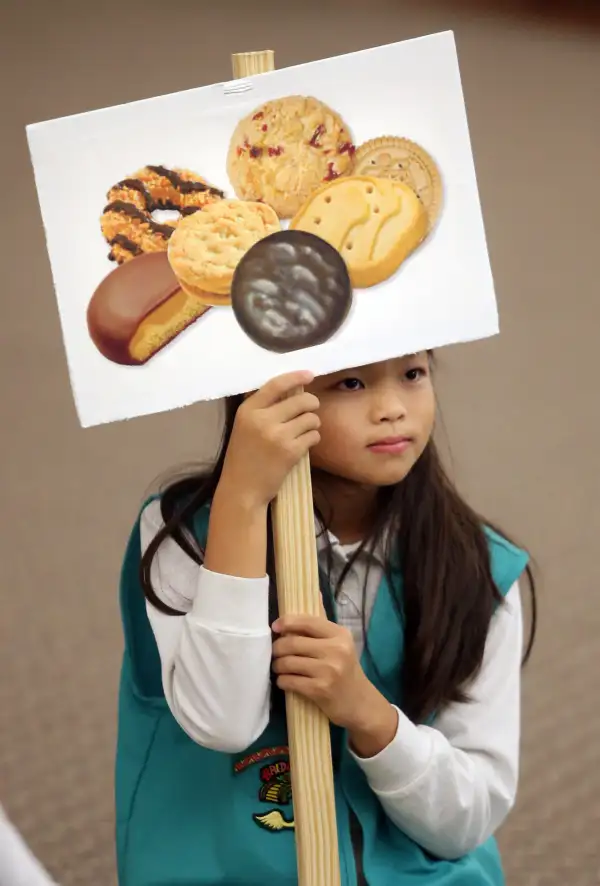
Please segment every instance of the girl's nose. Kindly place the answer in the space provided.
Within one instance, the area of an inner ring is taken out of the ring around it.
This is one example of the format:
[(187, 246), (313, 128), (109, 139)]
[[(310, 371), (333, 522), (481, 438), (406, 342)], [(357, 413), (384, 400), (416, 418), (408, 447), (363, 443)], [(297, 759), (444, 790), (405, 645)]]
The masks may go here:
[(378, 392), (374, 397), (373, 409), (372, 411), (373, 417), (376, 422), (392, 422), (402, 420), (406, 415), (406, 405), (399, 391), (388, 389)]

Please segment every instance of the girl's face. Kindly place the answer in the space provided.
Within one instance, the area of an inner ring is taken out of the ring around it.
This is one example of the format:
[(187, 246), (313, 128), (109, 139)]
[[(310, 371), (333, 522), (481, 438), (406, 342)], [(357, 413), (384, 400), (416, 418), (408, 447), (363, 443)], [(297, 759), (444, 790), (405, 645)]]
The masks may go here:
[(432, 434), (435, 416), (435, 400), (427, 352), (340, 372), (318, 378), (306, 388), (320, 399), (321, 442), (310, 450), (311, 465), (332, 475), (360, 484), (378, 487), (396, 484), (404, 479), (423, 452)]

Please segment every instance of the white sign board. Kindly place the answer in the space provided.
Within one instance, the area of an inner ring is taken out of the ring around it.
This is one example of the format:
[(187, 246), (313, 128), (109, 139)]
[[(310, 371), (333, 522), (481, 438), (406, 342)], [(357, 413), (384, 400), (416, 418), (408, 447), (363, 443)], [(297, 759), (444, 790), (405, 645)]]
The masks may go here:
[[(257, 388), (272, 376), (302, 367), (321, 374), (443, 345), (488, 337), (498, 331), (497, 311), (453, 34), (447, 32), (210, 86), (31, 125), (27, 131), (74, 396), (81, 425), (88, 426), (166, 410)], [(342, 253), (354, 283), (352, 308), (343, 324), (329, 342), (281, 354), (261, 348), (243, 332), (228, 301), (228, 281), (245, 248), (275, 229), (291, 226), (321, 235)], [(215, 241), (222, 265), (214, 264)], [(208, 268), (207, 248), (214, 261)]]

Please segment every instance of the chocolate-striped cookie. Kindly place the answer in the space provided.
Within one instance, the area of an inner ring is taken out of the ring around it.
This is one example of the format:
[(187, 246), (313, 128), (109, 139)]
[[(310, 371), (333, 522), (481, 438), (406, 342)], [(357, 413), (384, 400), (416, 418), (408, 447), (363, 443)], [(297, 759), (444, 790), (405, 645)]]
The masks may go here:
[(120, 264), (144, 253), (166, 251), (169, 239), (178, 223), (179, 219), (162, 222), (156, 221), (152, 215), (155, 210), (173, 210), (180, 213), (180, 218), (195, 212), (207, 205), (223, 198), (223, 192), (212, 186), (203, 178), (188, 170), (167, 168), (166, 166), (147, 166), (112, 186), (107, 195), (108, 202), (101, 217), (101, 229), (104, 237), (111, 248), (108, 258)]

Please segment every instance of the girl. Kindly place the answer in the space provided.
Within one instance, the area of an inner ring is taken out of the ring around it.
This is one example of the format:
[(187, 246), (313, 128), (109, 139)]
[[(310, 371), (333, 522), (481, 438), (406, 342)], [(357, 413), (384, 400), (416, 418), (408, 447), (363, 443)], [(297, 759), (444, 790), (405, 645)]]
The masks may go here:
[[(177, 481), (144, 507), (129, 542), (122, 573), (121, 602), (126, 646), (122, 671), (116, 780), (118, 861), (121, 886), (293, 886), (297, 884), (293, 808), (282, 692), (297, 692), (319, 705), (331, 722), (342, 886), (499, 886), (504, 878), (493, 834), (513, 806), (517, 786), (522, 625), (518, 580), (527, 567), (528, 556), (487, 525), (462, 500), (445, 475), (432, 439), (436, 407), (427, 352), (314, 379), (309, 373), (294, 373), (275, 379), (250, 396), (229, 399), (222, 450), (212, 471)], [(269, 507), (290, 468), (306, 453), (310, 453), (324, 612), (321, 617), (277, 617)]]

